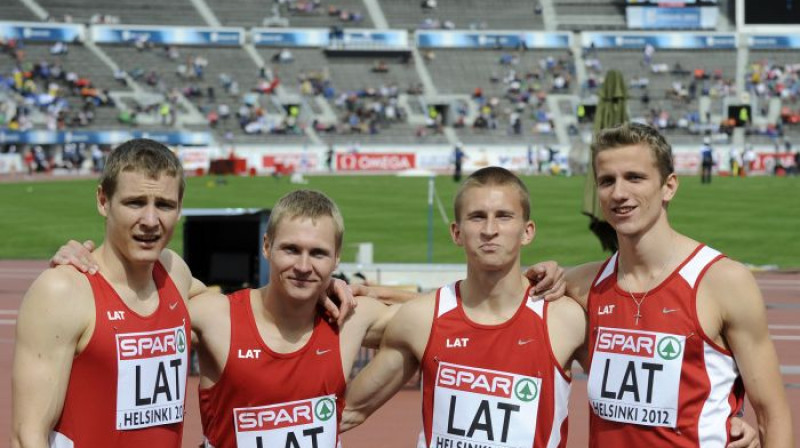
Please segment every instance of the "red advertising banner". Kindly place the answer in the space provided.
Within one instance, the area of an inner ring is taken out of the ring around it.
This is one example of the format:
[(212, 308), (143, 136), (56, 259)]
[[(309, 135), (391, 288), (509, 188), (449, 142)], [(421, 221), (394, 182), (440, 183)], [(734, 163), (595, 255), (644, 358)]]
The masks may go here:
[(298, 171), (303, 172), (316, 170), (318, 167), (318, 159), (316, 154), (290, 153), (285, 153), (281, 154), (267, 154), (262, 156), (262, 167), (268, 171)]
[(416, 154), (412, 153), (347, 153), (345, 154), (338, 154), (336, 158), (336, 167), (337, 171), (398, 171), (416, 168)]

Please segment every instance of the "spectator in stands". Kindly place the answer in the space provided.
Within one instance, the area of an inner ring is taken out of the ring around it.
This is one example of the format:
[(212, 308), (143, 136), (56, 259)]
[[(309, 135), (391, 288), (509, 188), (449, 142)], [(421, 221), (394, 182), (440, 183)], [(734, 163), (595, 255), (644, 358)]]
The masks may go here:
[(279, 63), (283, 64), (290, 63), (294, 61), (294, 57), (290, 50), (286, 48), (282, 48), (279, 52), (274, 55), (271, 60), (275, 63)]
[(384, 60), (377, 60), (373, 65), (372, 69), (370, 70), (374, 73), (388, 73), (389, 71), (389, 67)]
[(67, 55), (68, 53), (68, 47), (66, 43), (59, 41), (58, 41), (51, 46), (49, 51), (51, 55)]

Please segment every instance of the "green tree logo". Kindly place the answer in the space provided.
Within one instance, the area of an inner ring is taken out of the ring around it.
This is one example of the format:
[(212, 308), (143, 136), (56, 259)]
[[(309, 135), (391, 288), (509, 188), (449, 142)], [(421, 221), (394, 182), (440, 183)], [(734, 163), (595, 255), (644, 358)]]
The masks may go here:
[(514, 392), (517, 398), (522, 401), (527, 402), (533, 401), (538, 395), (538, 388), (536, 384), (532, 379), (524, 378), (519, 380), (514, 388)]
[(184, 331), (181, 327), (180, 329), (177, 330), (177, 350), (181, 353), (183, 353), (186, 349), (186, 339)]
[(332, 399), (328, 398), (324, 398), (319, 400), (315, 406), (315, 416), (322, 421), (326, 421), (330, 419), (334, 414), (335, 410), (335, 404)]
[(681, 355), (682, 351), (682, 346), (680, 342), (677, 338), (671, 336), (667, 336), (660, 340), (657, 346), (657, 351), (660, 357), (665, 360), (672, 360), (676, 358)]

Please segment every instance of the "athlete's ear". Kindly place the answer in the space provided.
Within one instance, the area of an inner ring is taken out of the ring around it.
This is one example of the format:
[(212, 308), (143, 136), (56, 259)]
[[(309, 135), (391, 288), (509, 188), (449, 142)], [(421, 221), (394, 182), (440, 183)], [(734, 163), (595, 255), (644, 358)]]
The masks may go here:
[(453, 241), (456, 245), (460, 246), (464, 245), (460, 238), (461, 234), (460, 229), (458, 222), (454, 221), (453, 221), (450, 226), (450, 231), (451, 237)]
[(532, 220), (528, 220), (525, 225), (522, 236), (522, 244), (525, 245), (529, 244), (535, 239), (536, 228), (535, 224)]
[(107, 217), (108, 213), (108, 208), (110, 203), (110, 199), (105, 193), (101, 185), (98, 185), (96, 192), (96, 203), (98, 211), (102, 217)]
[(268, 234), (265, 232), (263, 236), (262, 253), (266, 260), (270, 260), (270, 244)]
[(669, 203), (675, 196), (677, 192), (679, 185), (679, 181), (677, 175), (674, 173), (670, 173), (666, 179), (662, 188), (663, 199), (662, 200), (665, 204)]

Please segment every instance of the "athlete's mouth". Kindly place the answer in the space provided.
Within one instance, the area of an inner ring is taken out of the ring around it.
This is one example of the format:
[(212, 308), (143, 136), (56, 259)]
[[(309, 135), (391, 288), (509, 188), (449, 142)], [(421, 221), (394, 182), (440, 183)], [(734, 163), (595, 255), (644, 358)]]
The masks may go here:
[(616, 214), (625, 215), (626, 215), (632, 212), (636, 207), (634, 206), (617, 206), (619, 207), (615, 207), (612, 209)]
[(152, 235), (135, 235), (133, 236), (134, 240), (144, 243), (152, 243), (157, 241), (160, 239), (160, 235), (154, 234)]

